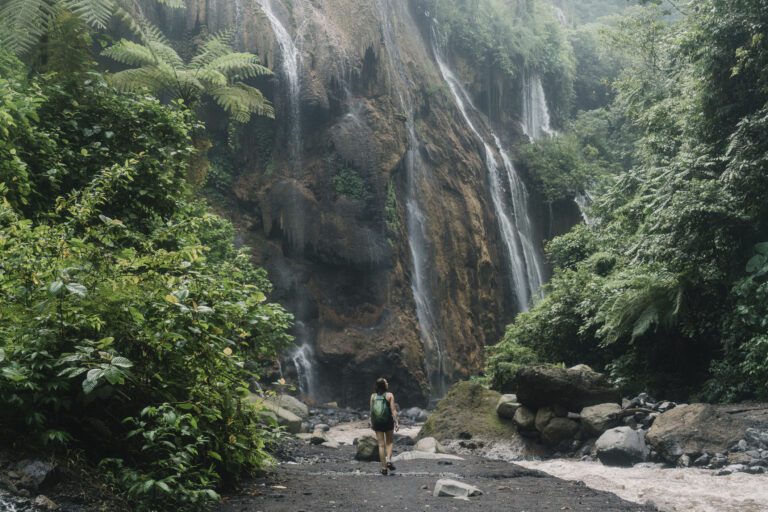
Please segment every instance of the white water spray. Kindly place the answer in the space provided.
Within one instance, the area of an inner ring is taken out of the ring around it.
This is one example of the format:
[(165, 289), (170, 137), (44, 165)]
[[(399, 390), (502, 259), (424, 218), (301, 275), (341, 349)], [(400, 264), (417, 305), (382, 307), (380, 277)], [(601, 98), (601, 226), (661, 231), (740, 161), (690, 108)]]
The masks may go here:
[(299, 50), (289, 32), (277, 16), (273, 9), (272, 0), (258, 0), (264, 13), (269, 21), (278, 44), (280, 50), (282, 74), (287, 83), (288, 121), (288, 149), (291, 160), (295, 162), (300, 161), (302, 152), (300, 108), (300, 71), (301, 59)]
[(555, 133), (550, 124), (550, 116), (546, 101), (546, 97), (540, 77), (537, 75), (527, 75), (523, 78), (522, 125), (523, 131), (532, 141), (537, 140), (545, 136), (549, 136)]
[(416, 312), (425, 359), (425, 368), (429, 378), (432, 398), (440, 398), (446, 394), (446, 386), (445, 355), (441, 337), (434, 313), (434, 301), (430, 284), (430, 259), (428, 247), (428, 220), (420, 203), (421, 198), (425, 195), (421, 192), (427, 180), (418, 147), (419, 143), (415, 127), (412, 101), (409, 94), (414, 84), (409, 82), (402, 61), (388, 9), (391, 4), (383, 0), (376, 0), (376, 5), (382, 20), (382, 33), (390, 70), (396, 72), (390, 81), (394, 87), (406, 120), (406, 130), (408, 141), (408, 150), (405, 158), (407, 195), (406, 204), (406, 223), (412, 260), (412, 291), (416, 307)]
[[(543, 281), (543, 259), (534, 244), (534, 232), (528, 211), (528, 195), (524, 184), (517, 173), (499, 138), (489, 125), (490, 141), (482, 136), (470, 116), (468, 109), (472, 109), (473, 115), (479, 118), (480, 114), (473, 104), (469, 95), (461, 83), (444, 61), (439, 47), (433, 34), (433, 52), (442, 75), (452, 93), (455, 102), (467, 125), (477, 138), (483, 143), (485, 151), (485, 163), (489, 176), (492, 200), (509, 261), (513, 289), (516, 297), (518, 310), (523, 311), (527, 310), (532, 296), (537, 294)], [(492, 144), (501, 156), (504, 171), (510, 193), (509, 202), (505, 200), (500, 168), (493, 150)]]

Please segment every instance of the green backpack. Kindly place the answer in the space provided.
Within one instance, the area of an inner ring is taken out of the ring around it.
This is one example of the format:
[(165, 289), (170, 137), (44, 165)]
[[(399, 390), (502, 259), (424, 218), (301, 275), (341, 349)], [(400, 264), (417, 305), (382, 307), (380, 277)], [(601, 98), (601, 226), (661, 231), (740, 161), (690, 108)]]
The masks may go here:
[(373, 399), (373, 402), (371, 410), (371, 422), (375, 425), (384, 425), (391, 420), (392, 416), (389, 403), (386, 398), (386, 395), (380, 395), (376, 394)]

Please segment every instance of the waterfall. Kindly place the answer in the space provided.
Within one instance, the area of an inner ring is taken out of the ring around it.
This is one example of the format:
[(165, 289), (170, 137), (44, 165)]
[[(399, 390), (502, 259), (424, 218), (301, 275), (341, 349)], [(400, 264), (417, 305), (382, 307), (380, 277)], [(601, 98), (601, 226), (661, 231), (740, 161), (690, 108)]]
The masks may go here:
[(280, 50), (282, 74), (288, 86), (287, 91), (287, 99), (288, 107), (287, 111), (288, 125), (288, 149), (291, 160), (295, 162), (300, 161), (302, 152), (301, 141), (300, 96), (300, 53), (290, 34), (273, 11), (272, 0), (258, 0), (264, 13), (267, 17), (271, 26)]
[(588, 191), (583, 192), (577, 193), (574, 197), (574, 201), (578, 207), (580, 213), (584, 222), (588, 226), (593, 226), (593, 220), (589, 217), (588, 213), (588, 209), (592, 202), (592, 197)]
[(408, 147), (405, 159), (407, 196), (406, 201), (406, 224), (409, 244), (412, 260), (412, 281), (411, 286), (416, 308), (416, 313), (425, 359), (425, 369), (429, 378), (432, 398), (444, 397), (446, 390), (445, 353), (434, 313), (434, 300), (430, 284), (430, 255), (428, 249), (428, 221), (420, 202), (423, 195), (421, 191), (427, 178), (419, 150), (419, 143), (415, 128), (414, 111), (409, 93), (412, 86), (407, 77), (396, 41), (393, 25), (387, 9), (390, 4), (384, 0), (376, 0), (376, 5), (382, 20), (382, 33), (390, 70), (395, 72), (395, 77), (390, 77), (405, 118)]
[[(456, 105), (470, 130), (483, 144), (485, 151), (484, 161), (489, 177), (493, 205), (508, 258), (511, 272), (512, 288), (515, 292), (518, 310), (522, 311), (527, 310), (531, 297), (537, 293), (543, 281), (543, 259), (534, 244), (534, 233), (528, 210), (528, 194), (499, 138), (490, 126), (487, 127), (491, 135), (490, 140), (482, 136), (470, 116), (468, 109), (472, 111), (475, 117), (480, 118), (480, 113), (474, 106), (469, 95), (459, 80), (445, 62), (433, 32), (432, 48), (438, 67), (452, 94)], [(504, 190), (499, 163), (494, 153), (494, 146), (501, 158), (509, 192), (509, 201), (504, 196)]]
[[(286, 114), (288, 130), (287, 144), (289, 157), (295, 171), (299, 170), (302, 152), (300, 105), (300, 62), (301, 58), (299, 50), (289, 32), (277, 16), (273, 8), (272, 0), (258, 0), (259, 3), (271, 26), (279, 48), (282, 74), (287, 86), (286, 94), (287, 104)], [(311, 332), (306, 323), (307, 318), (306, 295), (300, 293), (297, 299), (297, 306), (295, 327), (296, 349), (289, 356), (296, 370), (300, 392), (305, 396), (314, 397), (316, 392), (315, 381), (314, 355)], [(301, 199), (297, 197), (286, 206), (289, 213), (287, 220), (288, 225), (284, 226), (291, 245), (301, 252), (304, 247), (304, 213), (301, 209)], [(293, 188), (291, 194), (298, 194)]]
[(561, 8), (557, 6), (553, 6), (555, 14), (555, 18), (561, 26), (566, 27), (568, 26), (568, 21), (566, 16), (564, 12)]
[(546, 101), (546, 97), (540, 77), (536, 75), (531, 76), (527, 75), (523, 78), (522, 125), (523, 131), (532, 141), (555, 133), (550, 126), (550, 116)]

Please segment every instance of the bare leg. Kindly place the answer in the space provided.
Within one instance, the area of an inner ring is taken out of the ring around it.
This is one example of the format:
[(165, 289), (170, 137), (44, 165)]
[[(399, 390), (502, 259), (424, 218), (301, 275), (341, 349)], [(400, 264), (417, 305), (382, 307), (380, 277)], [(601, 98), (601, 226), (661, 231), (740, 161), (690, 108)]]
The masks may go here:
[(385, 433), (383, 432), (375, 431), (378, 443), (378, 449), (380, 461), (382, 469), (386, 469), (386, 462), (387, 460), (386, 456)]
[(392, 430), (388, 431), (387, 431), (385, 436), (386, 440), (386, 449), (387, 461), (391, 461), (393, 450), (393, 431)]

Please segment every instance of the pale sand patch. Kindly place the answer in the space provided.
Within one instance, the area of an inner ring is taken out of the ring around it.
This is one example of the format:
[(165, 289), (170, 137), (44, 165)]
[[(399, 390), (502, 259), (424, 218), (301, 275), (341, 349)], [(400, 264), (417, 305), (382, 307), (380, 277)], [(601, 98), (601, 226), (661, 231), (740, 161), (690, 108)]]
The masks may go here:
[(626, 500), (642, 504), (648, 503), (654, 505), (663, 512), (768, 512), (768, 475), (753, 475), (738, 473), (726, 476), (715, 476), (713, 471), (689, 468), (685, 469), (648, 467), (617, 468), (605, 466), (598, 462), (586, 462), (558, 459), (546, 461), (514, 461), (514, 463), (531, 469), (535, 469), (566, 480), (579, 480), (592, 488), (613, 493)]
[[(355, 439), (366, 435), (375, 436), (374, 431), (368, 427), (368, 422), (364, 420), (355, 422), (343, 423), (331, 428), (327, 434), (330, 439), (337, 442), (351, 445)], [(415, 438), (421, 428), (421, 423), (413, 426), (401, 427), (397, 433), (403, 435), (410, 437)]]

